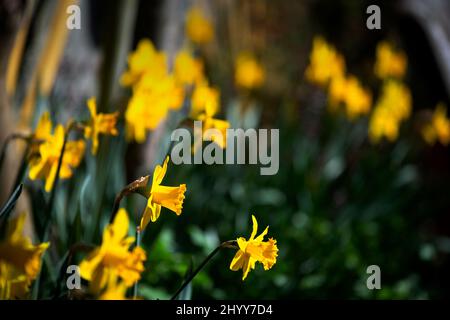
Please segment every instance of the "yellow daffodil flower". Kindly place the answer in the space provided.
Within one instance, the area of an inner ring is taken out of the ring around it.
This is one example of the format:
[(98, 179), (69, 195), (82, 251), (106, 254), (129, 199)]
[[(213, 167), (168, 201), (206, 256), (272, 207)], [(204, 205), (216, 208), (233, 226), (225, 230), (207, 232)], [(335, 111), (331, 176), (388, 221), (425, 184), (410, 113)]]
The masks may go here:
[(108, 225), (103, 232), (103, 238), (101, 246), (93, 250), (86, 259), (80, 263), (80, 276), (90, 282), (90, 288), (93, 293), (98, 293), (111, 281), (117, 277), (123, 280), (126, 286), (129, 287), (139, 280), (144, 269), (143, 263), (146, 259), (146, 252), (140, 247), (135, 247), (130, 251), (130, 247), (135, 241), (134, 237), (128, 237), (129, 220), (128, 215), (125, 209), (121, 208), (117, 213), (112, 224)]
[(133, 93), (131, 98), (128, 103), (127, 109), (125, 113), (126, 129), (126, 135), (128, 140), (134, 140), (140, 143), (145, 141), (147, 131), (153, 130), (167, 117), (169, 110), (177, 110), (182, 107), (184, 99), (184, 88), (177, 80), (175, 75), (168, 73), (166, 58), (165, 54), (156, 50), (151, 42), (145, 39), (140, 42), (136, 51), (129, 56), (129, 69), (122, 77), (122, 85), (133, 85)]
[(307, 80), (315, 84), (322, 86), (326, 86), (332, 78), (345, 74), (345, 62), (343, 57), (338, 53), (334, 47), (329, 44), (321, 37), (315, 37), (313, 41), (313, 45), (310, 57), (310, 63), (305, 72)]
[(35, 130), (34, 134), (34, 138), (37, 140), (41, 140), (44, 142), (48, 140), (51, 137), (52, 123), (50, 119), (50, 116), (48, 112), (44, 112), (40, 118)]
[(163, 78), (167, 73), (167, 58), (165, 53), (157, 51), (151, 41), (147, 39), (143, 39), (138, 44), (136, 51), (131, 53), (128, 57), (128, 65), (129, 69), (123, 74), (120, 81), (123, 86), (132, 86), (138, 83), (143, 75), (146, 73), (150, 73), (155, 78)]
[(369, 91), (363, 87), (357, 78), (353, 76), (346, 77), (342, 76), (337, 76), (333, 78), (332, 77), (329, 88), (329, 97), (331, 110), (336, 110), (339, 104), (343, 104), (346, 110), (346, 114), (349, 119), (354, 119), (359, 116), (366, 114), (370, 111), (372, 99)]
[(336, 110), (339, 105), (345, 102), (347, 90), (347, 80), (345, 76), (341, 75), (332, 78), (328, 89), (329, 107), (330, 107), (332, 111)]
[(433, 145), (437, 141), (444, 145), (448, 145), (450, 142), (450, 119), (447, 118), (446, 113), (447, 113), (446, 108), (444, 104), (440, 103), (437, 106), (434, 112), (430, 123), (425, 126), (422, 130), (423, 137), (428, 144)]
[(410, 116), (411, 110), (412, 100), (410, 91), (408, 87), (401, 82), (392, 80), (387, 80), (383, 86), (382, 90), (382, 94), (380, 99), (377, 105), (390, 109), (395, 117), (400, 120), (406, 119)]
[(214, 29), (212, 24), (209, 19), (206, 18), (203, 12), (200, 8), (196, 7), (192, 7), (188, 12), (186, 18), (185, 30), (187, 36), (193, 43), (198, 44), (204, 44), (209, 42), (213, 39), (214, 33)]
[(108, 286), (106, 290), (100, 295), (98, 299), (101, 300), (125, 300), (127, 299), (125, 295), (127, 290), (127, 286), (122, 282), (119, 283), (112, 286)]
[(207, 82), (205, 81), (196, 86), (191, 99), (191, 116), (195, 117), (204, 112), (207, 108), (215, 114), (219, 110), (220, 96), (218, 89), (209, 86)]
[(103, 291), (99, 296), (98, 299), (101, 300), (127, 300), (126, 296), (126, 292), (128, 288), (125, 282), (120, 280), (117, 276), (114, 276), (109, 278), (106, 287)]
[(177, 85), (173, 76), (167, 76), (158, 80), (145, 74), (140, 82), (136, 86), (130, 99), (128, 105), (125, 115), (127, 139), (136, 141), (139, 143), (145, 142), (147, 131), (156, 129), (163, 121), (167, 116), (170, 110), (176, 110), (181, 107), (184, 99), (184, 91), (182, 87)]
[(278, 252), (277, 241), (270, 237), (267, 241), (264, 241), (264, 237), (268, 232), (268, 227), (258, 236), (256, 237), (258, 226), (256, 218), (252, 214), (253, 229), (250, 237), (247, 241), (244, 237), (237, 238), (239, 249), (232, 261), (229, 268), (233, 271), (243, 270), (243, 275), (242, 280), (245, 280), (250, 270), (255, 268), (256, 261), (262, 263), (265, 270), (269, 270), (276, 262)]
[(406, 56), (403, 52), (399, 51), (395, 51), (391, 44), (384, 41), (378, 44), (376, 52), (376, 60), (374, 68), (374, 72), (377, 77), (381, 79), (392, 77), (401, 79), (404, 75), (406, 71), (407, 65), (407, 60)]
[[(47, 138), (47, 141), (39, 145), (39, 156), (30, 160), (30, 167), (29, 176), (31, 180), (41, 179), (45, 179), (45, 189), (48, 193), (51, 191), (56, 175), (57, 168), (63, 145), (65, 131), (63, 125), (58, 125), (55, 130), (54, 134)], [(81, 140), (76, 141), (67, 141), (65, 151), (63, 156), (59, 178), (64, 179), (70, 178), (73, 174), (72, 169), (77, 168), (82, 159), (85, 148), (85, 143)]]
[(137, 91), (131, 98), (125, 113), (126, 127), (126, 132), (127, 140), (131, 141), (134, 140), (139, 143), (145, 142), (148, 130), (153, 130), (164, 120), (167, 115), (168, 109), (158, 103), (156, 103), (149, 107), (149, 103), (152, 101), (152, 95), (142, 91)]
[(156, 167), (153, 174), (152, 184), (150, 192), (148, 196), (148, 201), (140, 223), (141, 230), (144, 230), (147, 225), (150, 221), (155, 222), (158, 218), (160, 216), (161, 208), (164, 207), (174, 212), (179, 216), (182, 212), (182, 207), (185, 196), (186, 188), (185, 183), (175, 187), (165, 186), (161, 185), (163, 179), (166, 174), (169, 157), (166, 157), (162, 167), (158, 164)]
[(235, 81), (238, 86), (248, 89), (258, 88), (264, 83), (265, 79), (265, 71), (263, 67), (251, 54), (247, 53), (241, 53), (238, 57), (236, 61), (235, 72)]
[(370, 92), (362, 86), (356, 77), (351, 76), (347, 79), (345, 99), (346, 112), (349, 119), (353, 119), (361, 115), (369, 113), (371, 106), (371, 100), (372, 100)]
[(372, 142), (376, 143), (384, 137), (389, 141), (392, 142), (396, 140), (398, 136), (399, 128), (400, 123), (399, 123), (398, 119), (394, 117), (389, 109), (376, 107), (370, 119), (369, 126), (369, 136)]
[(49, 245), (48, 242), (37, 245), (33, 245), (30, 239), (23, 235), (23, 231), (26, 215), (22, 214), (16, 218), (12, 219), (8, 225), (5, 240), (0, 243), (0, 299), (6, 299), (25, 298), (29, 290), (30, 285), (37, 276), (41, 267), (41, 260), (42, 256)]
[(150, 73), (146, 73), (136, 87), (134, 91), (139, 92), (143, 92), (148, 95), (152, 98), (152, 104), (158, 104), (159, 108), (163, 108), (167, 110), (178, 110), (182, 105), (184, 98), (184, 92), (183, 87), (178, 84), (176, 80), (174, 75), (170, 74), (166, 74), (165, 76), (160, 78), (156, 78)]
[(33, 134), (33, 139), (35, 139), (36, 140), (31, 143), (31, 148), (30, 153), (31, 157), (38, 155), (39, 151), (39, 146), (50, 139), (52, 135), (51, 130), (52, 132), (52, 123), (50, 119), (50, 116), (48, 112), (44, 112), (41, 116)]
[(116, 112), (108, 114), (101, 113), (97, 113), (96, 101), (94, 97), (93, 97), (88, 100), (87, 105), (89, 109), (91, 115), (91, 119), (89, 123), (85, 128), (84, 133), (85, 139), (92, 139), (92, 146), (91, 151), (94, 155), (97, 153), (99, 141), (98, 136), (100, 134), (104, 134), (116, 136), (118, 132), (116, 128), (117, 118), (120, 112)]
[[(202, 128), (203, 132), (195, 132), (195, 134), (202, 136), (202, 141), (211, 141), (216, 143), (222, 149), (226, 148), (226, 130), (230, 127), (230, 123), (227, 121), (214, 118), (214, 116), (218, 110), (213, 105), (207, 104), (204, 112), (197, 116), (197, 120), (202, 121)], [(194, 152), (200, 148), (200, 145), (194, 145)], [(213, 132), (217, 130), (220, 134)], [(198, 141), (200, 144), (201, 142), (199, 139)], [(210, 129), (215, 129), (215, 130), (208, 130)]]
[(403, 83), (393, 80), (387, 80), (383, 85), (381, 95), (376, 104), (369, 123), (369, 136), (372, 142), (378, 142), (381, 138), (385, 137), (391, 142), (397, 139), (400, 123), (410, 116), (412, 101), (410, 91)]
[(200, 59), (194, 57), (186, 50), (182, 50), (176, 54), (174, 66), (174, 72), (176, 80), (180, 83), (184, 85), (192, 85), (201, 81), (204, 77), (203, 72), (203, 65)]

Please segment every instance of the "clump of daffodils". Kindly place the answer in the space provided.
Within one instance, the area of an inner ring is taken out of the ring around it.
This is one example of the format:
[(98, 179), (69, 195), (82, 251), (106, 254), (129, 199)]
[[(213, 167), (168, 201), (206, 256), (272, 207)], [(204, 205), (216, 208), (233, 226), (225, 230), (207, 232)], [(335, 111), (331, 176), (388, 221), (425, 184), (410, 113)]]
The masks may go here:
[[(29, 176), (30, 180), (45, 179), (45, 189), (48, 193), (52, 190), (58, 171), (59, 160), (62, 156), (61, 165), (59, 172), (59, 179), (67, 179), (73, 176), (73, 170), (79, 166), (84, 155), (86, 144), (84, 140), (68, 140), (68, 136), (73, 128), (82, 129), (84, 134), (84, 138), (92, 141), (91, 151), (94, 156), (97, 152), (99, 144), (99, 134), (118, 136), (116, 125), (119, 113), (117, 112), (105, 114), (106, 113), (97, 113), (96, 98), (91, 98), (87, 101), (87, 105), (90, 112), (90, 118), (86, 123), (70, 121), (66, 128), (59, 123), (52, 131), (53, 126), (48, 112), (43, 113), (32, 136), (32, 142), (30, 147)], [(65, 147), (63, 153), (63, 146), (66, 139)]]
[[(175, 57), (172, 70), (169, 71), (166, 54), (156, 49), (149, 39), (139, 41), (136, 51), (131, 53), (128, 58), (128, 70), (121, 76), (121, 84), (126, 87), (131, 87), (132, 91), (125, 114), (126, 130), (126, 137), (130, 140), (142, 143), (146, 140), (147, 133), (156, 129), (167, 117), (171, 110), (178, 111), (185, 103), (190, 105), (190, 117), (194, 120), (202, 120), (206, 122), (205, 130), (215, 128), (222, 130), (230, 125), (224, 121), (212, 121), (212, 117), (220, 111), (220, 94), (217, 88), (210, 86), (203, 72), (203, 63), (200, 58), (194, 55), (187, 47), (180, 50)], [(244, 69), (252, 72), (247, 76), (245, 86), (255, 87), (260, 85), (263, 79), (263, 71), (255, 69), (255, 63), (250, 61), (245, 61)], [(197, 8), (193, 8), (188, 14), (187, 30), (194, 30), (204, 23)], [(222, 147), (226, 144), (219, 139), (212, 139)], [(196, 34), (195, 39), (203, 39), (204, 35)], [(262, 68), (257, 64), (256, 68)]]
[[(147, 131), (155, 129), (166, 117), (170, 110), (178, 110), (182, 105), (184, 98), (184, 88), (177, 80), (173, 73), (169, 73), (166, 54), (157, 50), (149, 39), (145, 39), (140, 41), (135, 52), (131, 53), (128, 58), (128, 70), (121, 76), (121, 85), (128, 87), (132, 87), (133, 94), (129, 101), (125, 114), (127, 139), (140, 143), (145, 142)], [(182, 80), (186, 80), (186, 75), (184, 75)]]
[(374, 67), (374, 73), (378, 78), (383, 80), (381, 95), (378, 99), (369, 122), (369, 137), (372, 142), (376, 143), (384, 138), (391, 142), (395, 141), (399, 134), (400, 124), (410, 116), (412, 105), (412, 98), (409, 88), (401, 81), (406, 72), (407, 64), (407, 56), (401, 51), (395, 49), (389, 42), (383, 41), (378, 44), (376, 52), (376, 59)]
[(411, 94), (407, 86), (400, 82), (395, 80), (387, 80), (383, 85), (381, 95), (376, 104), (369, 122), (369, 137), (372, 142), (377, 142), (384, 138), (391, 142), (397, 139), (401, 122), (410, 116), (412, 101)]
[[(219, 112), (219, 90), (210, 86), (203, 73), (203, 63), (188, 50), (184, 48), (178, 52), (175, 58), (173, 72), (168, 71), (166, 54), (157, 50), (149, 40), (145, 39), (140, 41), (135, 52), (131, 53), (128, 58), (128, 70), (122, 75), (121, 84), (132, 88), (132, 95), (128, 103), (125, 115), (127, 139), (140, 143), (144, 142), (148, 132), (156, 129), (168, 115), (170, 110), (179, 110), (182, 106), (188, 92), (193, 92), (190, 98), (191, 116), (195, 119), (203, 114), (208, 114), (208, 119)], [(220, 123), (207, 120), (209, 126)], [(215, 112), (204, 112), (208, 109)]]
[(276, 263), (278, 252), (277, 241), (272, 238), (265, 240), (264, 239), (268, 232), (268, 226), (260, 235), (256, 236), (258, 227), (257, 221), (254, 215), (252, 215), (253, 228), (249, 239), (247, 241), (244, 237), (240, 237), (236, 240), (239, 248), (230, 265), (230, 268), (233, 272), (242, 269), (243, 273), (242, 280), (245, 280), (250, 270), (254, 269), (257, 262), (261, 263), (265, 270), (269, 270)]
[(372, 96), (370, 91), (362, 85), (360, 81), (353, 75), (346, 75), (345, 61), (343, 57), (333, 46), (329, 44), (321, 37), (315, 37), (313, 41), (313, 45), (310, 57), (310, 62), (305, 73), (307, 80), (328, 90), (329, 108), (333, 111), (343, 107), (348, 118), (352, 120), (358, 117), (369, 113), (372, 105)]
[(41, 268), (41, 263), (42, 257), (49, 245), (48, 241), (37, 245), (32, 244), (31, 239), (23, 235), (24, 224), (26, 215), (22, 214), (11, 220), (8, 225), (5, 238), (0, 244), (0, 300), (7, 299), (11, 299), (26, 298), (29, 292), (30, 286), (37, 276)]
[(422, 135), (425, 141), (430, 145), (434, 145), (437, 141), (444, 145), (448, 145), (450, 141), (450, 120), (447, 116), (447, 111), (445, 105), (440, 102), (436, 107), (431, 119), (422, 129)]

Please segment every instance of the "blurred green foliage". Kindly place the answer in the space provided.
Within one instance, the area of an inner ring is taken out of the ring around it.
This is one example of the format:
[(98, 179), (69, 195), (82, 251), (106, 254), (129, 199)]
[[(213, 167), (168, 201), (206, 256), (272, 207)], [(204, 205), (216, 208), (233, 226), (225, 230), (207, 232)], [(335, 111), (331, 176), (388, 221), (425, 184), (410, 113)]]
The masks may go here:
[[(150, 248), (149, 283), (155, 287), (167, 281), (172, 283), (175, 289), (191, 255), (197, 263), (220, 242), (241, 236), (248, 237), (251, 230), (250, 215), (257, 214), (261, 226), (270, 225), (269, 234), (277, 238), (280, 250), (277, 263), (269, 273), (257, 268), (243, 283), (240, 272), (230, 272), (229, 265), (234, 253), (224, 250), (193, 283), (193, 298), (344, 298), (421, 299), (445, 295), (445, 289), (431, 278), (434, 271), (443, 272), (438, 256), (444, 254), (437, 244), (435, 237), (425, 230), (427, 219), (433, 219), (433, 202), (424, 191), (425, 185), (419, 171), (419, 158), (412, 146), (412, 141), (402, 139), (393, 145), (372, 146), (368, 143), (365, 133), (366, 124), (349, 122), (343, 118), (322, 114), (322, 120), (326, 125), (321, 128), (319, 140), (311, 139), (299, 127), (281, 127), (280, 172), (274, 176), (260, 176), (258, 166), (219, 165), (213, 166), (178, 166), (170, 175), (178, 181), (187, 181), (188, 191), (182, 216), (167, 223), (176, 231), (169, 232), (169, 226), (161, 233), (156, 245)], [(382, 290), (367, 290), (367, 267), (373, 264), (380, 266), (382, 275)], [(174, 252), (183, 252), (185, 257), (169, 254)], [(172, 277), (178, 273), (178, 280)]]

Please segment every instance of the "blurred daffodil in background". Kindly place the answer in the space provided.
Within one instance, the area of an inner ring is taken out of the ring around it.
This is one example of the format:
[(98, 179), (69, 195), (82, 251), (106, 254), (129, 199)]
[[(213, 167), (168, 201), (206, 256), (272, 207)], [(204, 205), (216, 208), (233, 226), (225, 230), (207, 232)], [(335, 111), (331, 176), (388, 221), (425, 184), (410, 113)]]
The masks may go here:
[(153, 78), (159, 79), (167, 75), (167, 57), (165, 53), (157, 50), (149, 39), (141, 39), (139, 42), (135, 51), (129, 54), (128, 59), (128, 69), (122, 76), (120, 81), (122, 85), (127, 87), (132, 86), (138, 83), (144, 74), (149, 73), (151, 74)]
[(222, 149), (226, 148), (226, 142), (227, 138), (226, 131), (230, 126), (230, 124), (228, 121), (215, 118), (214, 117), (219, 110), (212, 104), (206, 104), (204, 112), (200, 113), (196, 118), (196, 120), (202, 121), (202, 125), (201, 132), (199, 132), (200, 128), (194, 128), (197, 130), (194, 134), (203, 138), (196, 140), (197, 144), (198, 145), (194, 145), (193, 151), (196, 152), (200, 148), (200, 144), (204, 141), (210, 141), (214, 142)]
[(46, 242), (37, 245), (33, 245), (31, 239), (24, 235), (24, 227), (26, 216), (25, 214), (21, 214), (15, 218), (10, 220), (6, 231), (5, 238), (0, 243), (0, 299), (11, 299), (26, 298), (30, 288), (31, 283), (35, 280), (41, 268), (41, 264), (42, 256), (50, 244)]
[(102, 244), (91, 252), (80, 264), (80, 276), (90, 282), (90, 289), (93, 294), (100, 294), (103, 289), (110, 283), (116, 281), (118, 276), (128, 288), (132, 285), (139, 280), (144, 269), (143, 263), (146, 259), (146, 253), (141, 247), (135, 246), (131, 251), (130, 249), (136, 238), (128, 236), (129, 224), (128, 212), (122, 208), (117, 213), (113, 222), (104, 229), (103, 233)]
[(399, 50), (395, 50), (392, 45), (388, 41), (383, 41), (378, 44), (376, 51), (376, 62), (374, 68), (374, 72), (377, 77), (381, 79), (389, 78), (391, 77), (401, 79), (404, 75), (406, 71), (407, 65), (407, 57), (403, 52)]
[(440, 103), (436, 107), (432, 117), (431, 121), (424, 126), (422, 130), (422, 135), (426, 142), (431, 145), (435, 144), (438, 140), (442, 145), (448, 145), (450, 141), (450, 120), (447, 116), (447, 112), (446, 108), (444, 104)]
[[(31, 155), (29, 176), (31, 180), (41, 179), (45, 179), (45, 189), (47, 192), (51, 191), (56, 177), (59, 161), (65, 138), (65, 128), (60, 124), (57, 125), (53, 134), (49, 134), (49, 128), (51, 128), (51, 124), (49, 121), (49, 115), (44, 113), (38, 125), (36, 137), (42, 137), (46, 140), (38, 145), (38, 155)], [(61, 167), (59, 173), (59, 178), (64, 179), (70, 178), (73, 174), (73, 169), (77, 168), (83, 158), (86, 143), (82, 140), (76, 140), (74, 141), (67, 141), (62, 159)]]
[(372, 142), (376, 143), (384, 137), (387, 138), (391, 142), (397, 139), (401, 122), (409, 117), (411, 112), (412, 101), (411, 94), (407, 86), (400, 82), (395, 80), (387, 80), (383, 85), (381, 95), (378, 99), (369, 123), (369, 136)]
[(183, 49), (177, 53), (175, 58), (174, 69), (174, 73), (176, 78), (178, 82), (184, 85), (191, 85), (196, 84), (202, 81), (204, 77), (203, 70), (203, 65), (202, 61), (198, 58), (194, 57), (187, 49)]
[(190, 8), (186, 16), (185, 30), (188, 38), (194, 43), (199, 45), (208, 43), (213, 39), (214, 35), (214, 28), (211, 21), (208, 19), (201, 8), (195, 6)]
[[(184, 87), (176, 81), (176, 76), (169, 72), (165, 53), (157, 51), (149, 40), (145, 39), (140, 41), (135, 52), (131, 53), (128, 60), (129, 68), (122, 76), (121, 81), (123, 86), (132, 86), (132, 96), (129, 101), (125, 114), (127, 138), (140, 143), (144, 143), (148, 131), (154, 130), (167, 117), (169, 110), (177, 110), (182, 106), (184, 98)], [(185, 81), (186, 72), (183, 76)]]
[(310, 55), (310, 61), (305, 73), (307, 80), (321, 86), (326, 86), (332, 78), (341, 76), (345, 74), (345, 61), (342, 55), (336, 51), (334, 47), (328, 43), (321, 36), (316, 36), (313, 41), (313, 46)]
[(343, 107), (346, 115), (348, 119), (353, 120), (360, 116), (368, 114), (370, 112), (372, 101), (372, 96), (370, 90), (364, 87), (355, 75), (346, 75), (345, 61), (344, 58), (334, 47), (329, 44), (321, 37), (315, 37), (313, 41), (313, 45), (310, 57), (310, 62), (306, 70), (306, 79), (312, 83), (320, 86), (328, 91), (329, 111), (335, 111)]
[(257, 61), (253, 55), (247, 52), (241, 52), (238, 56), (236, 60), (235, 69), (235, 83), (240, 87), (247, 89), (252, 89), (261, 87), (265, 80), (265, 71), (263, 66)]
[(354, 76), (349, 76), (346, 78), (343, 76), (332, 77), (329, 89), (330, 108), (333, 110), (337, 109), (340, 103), (344, 106), (348, 119), (354, 119), (362, 115), (368, 114), (371, 107), (372, 99), (370, 91), (362, 86), (358, 79)]
[(197, 85), (192, 95), (191, 102), (191, 116), (194, 117), (198, 116), (201, 113), (205, 112), (206, 108), (208, 108), (216, 113), (219, 109), (220, 103), (220, 94), (218, 89), (210, 86), (207, 81), (203, 81)]
[(99, 134), (103, 134), (117, 136), (118, 132), (116, 127), (117, 119), (119, 114), (118, 112), (110, 113), (112, 114), (97, 113), (96, 99), (92, 97), (87, 101), (87, 105), (91, 114), (91, 118), (88, 124), (84, 129), (84, 135), (86, 139), (92, 139), (92, 145), (91, 150), (94, 155), (97, 153), (99, 142)]

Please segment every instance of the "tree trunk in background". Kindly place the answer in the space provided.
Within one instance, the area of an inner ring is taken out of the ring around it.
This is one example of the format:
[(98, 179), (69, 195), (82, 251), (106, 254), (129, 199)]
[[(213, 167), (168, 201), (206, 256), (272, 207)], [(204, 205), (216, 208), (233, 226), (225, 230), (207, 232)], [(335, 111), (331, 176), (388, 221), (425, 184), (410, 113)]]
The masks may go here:
[(401, 9), (415, 18), (424, 31), (430, 44), (445, 86), (448, 95), (450, 98), (450, 2), (447, 0), (436, 0), (432, 1), (418, 0), (403, 0), (401, 3)]

